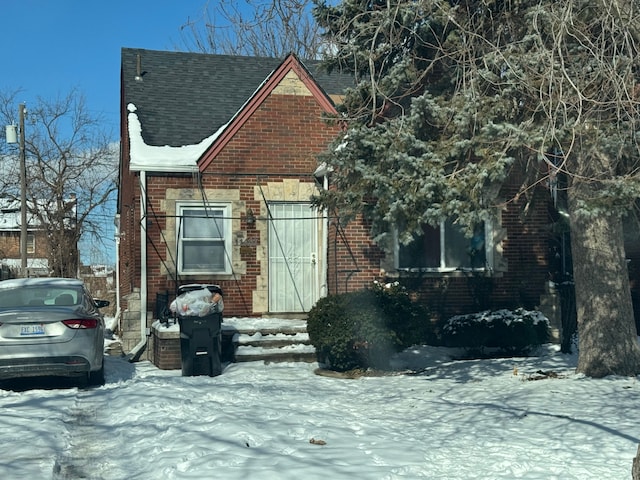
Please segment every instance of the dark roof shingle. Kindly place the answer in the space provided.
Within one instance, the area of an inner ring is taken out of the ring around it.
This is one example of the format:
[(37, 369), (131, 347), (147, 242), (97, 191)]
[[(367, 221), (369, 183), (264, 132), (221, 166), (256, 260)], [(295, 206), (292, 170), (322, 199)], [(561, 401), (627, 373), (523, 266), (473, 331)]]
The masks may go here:
[[(142, 134), (145, 144), (178, 146), (196, 144), (216, 131), (230, 120), (250, 98), (269, 75), (282, 63), (282, 59), (148, 50), (144, 49), (122, 48), (122, 93), (124, 100), (125, 116), (127, 104), (135, 104), (142, 127)], [(319, 70), (319, 62), (303, 62), (321, 87), (329, 94), (340, 93), (352, 83), (349, 76), (323, 73)], [(139, 62), (142, 81), (136, 80)]]

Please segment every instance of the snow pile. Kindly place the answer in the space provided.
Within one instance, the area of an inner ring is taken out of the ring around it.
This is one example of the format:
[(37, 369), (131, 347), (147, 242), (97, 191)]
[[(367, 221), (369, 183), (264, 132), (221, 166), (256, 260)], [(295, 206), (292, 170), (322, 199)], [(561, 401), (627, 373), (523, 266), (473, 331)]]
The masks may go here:
[(106, 357), (106, 385), (87, 391), (68, 386), (30, 384), (27, 389), (0, 390), (0, 407), (3, 413), (0, 440), (11, 452), (0, 461), (0, 478), (187, 479), (217, 478), (234, 479), (461, 479), (597, 480), (630, 478), (632, 460), (640, 442), (640, 418), (633, 414), (640, 402), (640, 386), (636, 378), (607, 378), (596, 381), (575, 373), (576, 356), (560, 354), (556, 346), (545, 345), (539, 357), (453, 361), (451, 349), (419, 346), (402, 352), (393, 361), (405, 372), (381, 377), (339, 378), (316, 375), (317, 364), (248, 362), (227, 365), (219, 377), (182, 377), (180, 371), (162, 371), (147, 362), (129, 363), (121, 357)]

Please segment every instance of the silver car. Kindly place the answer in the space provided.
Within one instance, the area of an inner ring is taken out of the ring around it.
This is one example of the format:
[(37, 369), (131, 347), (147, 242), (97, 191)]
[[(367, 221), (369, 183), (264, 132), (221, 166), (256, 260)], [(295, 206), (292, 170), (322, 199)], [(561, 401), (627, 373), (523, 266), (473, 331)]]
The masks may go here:
[(81, 280), (61, 278), (28, 278), (0, 281), (0, 380), (19, 377), (52, 376), (78, 377), (80, 386), (104, 384), (104, 320), (99, 308), (109, 305), (108, 301), (92, 299)]

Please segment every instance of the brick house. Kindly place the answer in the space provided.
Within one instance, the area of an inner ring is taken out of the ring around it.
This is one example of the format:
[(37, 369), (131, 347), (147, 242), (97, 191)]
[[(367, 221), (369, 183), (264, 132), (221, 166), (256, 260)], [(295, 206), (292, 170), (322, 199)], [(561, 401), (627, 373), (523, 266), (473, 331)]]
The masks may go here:
[[(390, 241), (379, 245), (371, 240), (366, 222), (358, 221), (342, 226), (336, 216), (312, 209), (308, 200), (318, 189), (330, 187), (331, 171), (318, 164), (317, 155), (326, 148), (341, 127), (325, 121), (352, 80), (345, 75), (321, 73), (316, 62), (302, 62), (293, 55), (278, 59), (157, 51), (123, 48), (121, 72), (121, 157), (118, 208), (118, 281), (123, 348), (133, 356), (144, 350), (153, 321), (161, 315), (160, 308), (182, 283), (217, 283), (225, 291), (225, 316), (303, 317), (318, 299), (329, 294), (361, 289), (377, 279), (404, 281), (442, 315), (472, 311), (490, 300), (494, 305), (538, 305), (545, 294), (549, 250), (545, 191), (535, 193), (541, 198), (527, 222), (521, 221), (518, 201), (506, 204), (497, 225), (486, 225), (478, 234), (481, 268), (469, 264), (468, 241), (447, 223), (429, 231), (409, 248)], [(510, 193), (508, 184), (502, 188), (507, 199)]]
[[(21, 273), (22, 262), (20, 241), (21, 231), (21, 209), (19, 200), (1, 199), (0, 204), (0, 279), (20, 277)], [(29, 203), (30, 207), (27, 212), (27, 249), (26, 253), (27, 269), (26, 275), (30, 277), (46, 276), (50, 275), (49, 250), (49, 242), (46, 231), (42, 228), (41, 219), (32, 213), (33, 209)], [(69, 207), (70, 219), (75, 218), (76, 200), (74, 195), (66, 203)], [(75, 264), (78, 257), (77, 246), (69, 252), (69, 260)], [(71, 239), (75, 233), (75, 223), (70, 223), (67, 232)]]

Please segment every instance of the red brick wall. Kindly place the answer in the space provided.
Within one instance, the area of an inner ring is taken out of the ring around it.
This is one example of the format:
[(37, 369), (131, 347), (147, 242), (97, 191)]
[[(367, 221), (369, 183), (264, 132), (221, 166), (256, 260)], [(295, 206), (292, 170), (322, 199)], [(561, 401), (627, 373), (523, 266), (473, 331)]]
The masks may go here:
[[(256, 176), (263, 176), (271, 179), (294, 174), (310, 179), (317, 165), (316, 157), (336, 135), (337, 129), (327, 125), (322, 118), (323, 112), (312, 96), (271, 95), (247, 122), (242, 127), (208, 168), (207, 173), (227, 175), (232, 174), (251, 175), (249, 179), (236, 178), (233, 183), (242, 182), (248, 189), (252, 189), (256, 182)], [(208, 184), (215, 181), (207, 177)], [(223, 183), (227, 179), (220, 179)]]
[[(544, 292), (544, 282), (549, 279), (548, 259), (550, 226), (551, 220), (548, 214), (549, 208), (549, 198), (546, 190), (540, 188), (535, 191), (532, 205), (524, 215), (525, 199), (511, 201), (502, 216), (503, 225), (507, 232), (507, 238), (503, 241), (504, 255), (508, 262), (509, 268), (495, 288), (494, 295), (494, 301), (498, 304), (509, 304), (517, 301), (520, 305), (531, 307), (538, 304), (540, 295)], [(512, 190), (504, 198), (514, 198), (516, 192)]]
[(180, 369), (182, 364), (181, 357), (181, 346), (179, 338), (164, 338), (157, 336), (154, 331), (153, 340), (153, 357), (155, 365), (159, 368), (165, 370)]
[(330, 294), (344, 293), (363, 289), (369, 287), (374, 279), (380, 279), (381, 262), (384, 257), (384, 252), (370, 240), (370, 227), (361, 217), (345, 226), (339, 225), (338, 219), (334, 217), (330, 221), (328, 244), (328, 288)]
[[(329, 126), (322, 120), (323, 112), (312, 96), (271, 95), (235, 135), (202, 174), (201, 180), (203, 189), (235, 189), (240, 191), (240, 199), (257, 214), (262, 202), (254, 198), (254, 187), (291, 178), (309, 182), (317, 165), (316, 155), (335, 137), (337, 127)], [(508, 270), (500, 276), (474, 287), (474, 280), (461, 276), (444, 276), (402, 280), (435, 310), (446, 315), (478, 310), (477, 298), (492, 306), (536, 305), (543, 290), (546, 277), (547, 232), (545, 228), (548, 223), (545, 202), (539, 202), (525, 221), (521, 218), (522, 202), (509, 202), (501, 218), (508, 235), (503, 244)], [(340, 293), (364, 288), (380, 276), (380, 264), (385, 254), (369, 240), (369, 226), (362, 221), (350, 223), (339, 233), (335, 222), (331, 218), (328, 233), (328, 293)], [(179, 281), (162, 273), (162, 262), (173, 263), (174, 259), (168, 258), (163, 233), (166, 226), (163, 205), (166, 188), (200, 188), (196, 176), (149, 176), (147, 180), (148, 215), (147, 224), (148, 311), (154, 312), (156, 293), (174, 292)], [(246, 274), (223, 280), (189, 277), (187, 283), (219, 283), (225, 292), (225, 316), (258, 315), (252, 304), (252, 293), (256, 287), (256, 275), (263, 274), (255, 254), (260, 238), (255, 226), (247, 225), (243, 217), (241, 228), (247, 234), (246, 245), (240, 248), (241, 259), (246, 263)], [(140, 273), (139, 218), (139, 196), (137, 178), (125, 172), (121, 189), (121, 230), (124, 236), (121, 240), (121, 287), (123, 295), (139, 284)], [(491, 290), (474, 295), (474, 288), (484, 288), (491, 284)], [(511, 198), (513, 191), (505, 191), (505, 198)]]
[[(119, 258), (119, 282), (121, 297), (126, 297), (136, 288), (140, 288), (140, 251), (139, 230), (140, 208), (139, 173), (129, 171), (130, 147), (126, 118), (121, 119), (120, 131), (121, 145), (121, 156), (118, 208), (120, 216), (120, 234), (118, 250)], [(121, 98), (121, 112), (126, 112), (126, 106)], [(126, 301), (121, 298), (123, 310), (127, 308)]]
[[(0, 231), (0, 259), (9, 260), (13, 260), (13, 266), (9, 266), (3, 267), (3, 278), (9, 278), (9, 276), (17, 276), (21, 275), (20, 271), (20, 231)], [(28, 247), (27, 252), (27, 259), (35, 258), (48, 260), (50, 256), (49, 241), (45, 232), (29, 230), (29, 237), (32, 233), (35, 237), (35, 251), (31, 252)], [(41, 275), (49, 273), (45, 270), (38, 268), (33, 271), (29, 269), (29, 275)], [(77, 255), (77, 251), (70, 251), (68, 259), (71, 265), (75, 264), (75, 259)]]
[(5, 231), (0, 233), (0, 256), (3, 258), (9, 258), (13, 259), (20, 258), (20, 232), (15, 232)]
[[(488, 308), (513, 308), (521, 306), (532, 308), (538, 304), (543, 293), (545, 281), (549, 278), (548, 260), (550, 219), (548, 215), (549, 199), (548, 192), (542, 188), (532, 190), (526, 199), (515, 200), (520, 179), (514, 175), (501, 192), (501, 198), (507, 200), (503, 206), (501, 217), (501, 228), (506, 229), (506, 237), (502, 243), (502, 256), (508, 266), (505, 272), (496, 272), (488, 278), (461, 272), (439, 274), (435, 273), (409, 274), (392, 270), (381, 271), (380, 266), (390, 264), (391, 258), (385, 259), (385, 253), (370, 241), (369, 226), (360, 219), (352, 222), (339, 232), (336, 221), (332, 220), (329, 236), (329, 290), (331, 294), (352, 291), (370, 286), (373, 280), (388, 282), (398, 281), (407, 287), (414, 297), (419, 299), (429, 306), (435, 316), (447, 317), (455, 314), (468, 313)], [(524, 211), (525, 202), (531, 202), (525, 216)]]
[[(337, 127), (329, 126), (323, 119), (323, 111), (312, 96), (270, 95), (261, 106), (233, 137), (201, 176), (201, 188), (206, 189), (232, 189), (240, 191), (240, 200), (257, 215), (263, 202), (254, 198), (254, 189), (257, 185), (295, 179), (307, 183), (314, 181), (313, 174), (317, 166), (316, 154), (323, 151), (336, 134)], [(147, 234), (148, 311), (154, 312), (157, 293), (174, 293), (178, 284), (189, 283), (219, 283), (225, 293), (225, 316), (257, 315), (264, 312), (255, 312), (252, 303), (252, 293), (256, 288), (256, 276), (262, 273), (255, 253), (260, 241), (259, 233), (254, 225), (248, 225), (243, 215), (241, 229), (247, 233), (246, 246), (240, 249), (241, 260), (246, 262), (246, 275), (237, 275), (232, 279), (219, 279), (190, 277), (181, 280), (162, 273), (162, 263), (173, 266), (175, 259), (167, 257), (177, 253), (167, 251), (163, 233), (166, 227), (166, 219), (163, 204), (167, 188), (199, 190), (200, 186), (195, 175), (172, 176), (147, 174), (147, 199), (148, 205)], [(139, 221), (139, 196), (137, 178), (126, 174), (121, 191), (122, 203), (134, 207), (121, 209), (121, 230), (124, 234), (120, 242), (121, 276), (122, 295), (139, 285), (140, 270)]]
[[(21, 258), (20, 251), (20, 231), (0, 231), (0, 258), (13, 259), (17, 259)], [(37, 232), (29, 231), (29, 234), (35, 234), (35, 253), (28, 253), (28, 258), (47, 258), (48, 252), (46, 234), (42, 232)]]
[[(457, 272), (453, 274), (411, 278), (404, 276), (389, 278), (390, 281), (399, 280), (427, 304), (436, 316), (447, 317), (457, 314), (470, 313), (490, 308), (514, 308), (518, 307), (533, 308), (540, 303), (540, 297), (544, 292), (545, 282), (549, 277), (548, 261), (549, 239), (548, 195), (544, 189), (539, 189), (534, 196), (534, 200), (526, 215), (523, 214), (524, 199), (507, 201), (502, 214), (502, 228), (506, 230), (506, 238), (502, 243), (502, 255), (508, 264), (505, 272), (495, 272), (491, 277), (480, 277), (467, 273)], [(516, 191), (511, 188), (505, 188), (503, 198), (514, 199)]]

